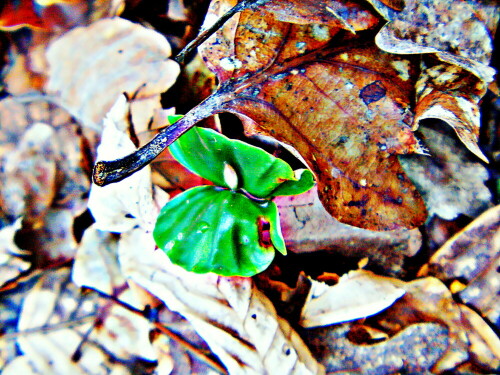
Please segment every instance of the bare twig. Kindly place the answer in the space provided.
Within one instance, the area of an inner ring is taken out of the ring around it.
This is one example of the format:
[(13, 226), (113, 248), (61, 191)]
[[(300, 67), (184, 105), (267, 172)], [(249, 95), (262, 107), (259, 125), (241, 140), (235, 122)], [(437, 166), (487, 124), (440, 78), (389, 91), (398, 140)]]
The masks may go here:
[(147, 144), (140, 148), (135, 152), (123, 158), (110, 161), (98, 161), (94, 167), (93, 176), (94, 183), (99, 186), (103, 186), (120, 181), (146, 166), (148, 164), (179, 137), (201, 120), (215, 113), (217, 98), (210, 97), (194, 108), (178, 121), (164, 129), (159, 133)]
[(269, 0), (242, 0), (220, 17), (216, 22), (205, 30), (204, 30), (181, 51), (181, 52), (173, 59), (179, 63), (183, 63), (187, 56), (188, 56), (198, 47), (225, 24), (229, 19), (237, 13), (249, 8), (255, 7), (264, 3)]

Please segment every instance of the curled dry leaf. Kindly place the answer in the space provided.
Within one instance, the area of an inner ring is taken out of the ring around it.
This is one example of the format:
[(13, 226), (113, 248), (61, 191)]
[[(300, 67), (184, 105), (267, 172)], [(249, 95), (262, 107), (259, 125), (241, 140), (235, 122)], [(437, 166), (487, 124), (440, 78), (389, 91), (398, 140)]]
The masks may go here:
[(408, 230), (400, 229), (388, 232), (377, 232), (363, 229), (344, 224), (336, 220), (324, 209), (317, 195), (317, 188), (315, 187), (309, 191), (298, 196), (278, 197), (274, 200), (279, 208), (281, 226), (287, 250), (300, 253), (324, 250), (348, 257), (359, 258), (368, 257), (370, 264), (382, 267), (388, 274), (400, 275), (406, 258), (414, 256), (421, 246), (422, 240), (420, 231), (416, 229)]
[(417, 96), (417, 103), (415, 111), (414, 129), (418, 126), (421, 121), (427, 119), (441, 119), (451, 126), (465, 146), (478, 157), (487, 163), (489, 161), (477, 145), (479, 134), (480, 125), (479, 102), (486, 92), (486, 84), (462, 68), (448, 64), (440, 64), (427, 66), (423, 63), (420, 77), (416, 84)]
[(458, 0), (449, 1), (441, 0), (427, 0), (423, 1), (409, 0), (405, 2), (404, 9), (380, 31), (376, 38), (377, 45), (382, 49), (391, 53), (408, 54), (435, 53), (440, 60), (462, 67), (468, 70), (486, 82), (491, 82), (495, 73), (494, 69), (488, 66), (493, 48), (491, 36), (494, 32), (498, 18), (498, 4), (477, 3), (471, 3)]
[(20, 219), (13, 224), (3, 227), (0, 231), (0, 287), (9, 281), (16, 278), (30, 267), (30, 263), (22, 258), (23, 255), (28, 255), (27, 253), (22, 251), (14, 242), (14, 237), (16, 232), (21, 226)]
[(368, 271), (359, 270), (350, 272), (340, 278), (338, 284), (332, 286), (312, 280), (312, 285), (302, 311), (300, 323), (303, 327), (310, 328), (354, 320), (370, 316), (378, 313), (391, 305), (405, 293), (404, 289), (395, 286), (391, 279), (376, 275)]
[(424, 198), (430, 216), (437, 215), (446, 220), (453, 220), (461, 214), (471, 217), (475, 217), (491, 206), (492, 195), (484, 183), (489, 179), (488, 170), (479, 163), (467, 150), (463, 148), (458, 140), (438, 123), (420, 127), (425, 143), (429, 150), (430, 156), (412, 155), (401, 157), (400, 161), (403, 167)]
[[(257, 10), (244, 12), (235, 16), (202, 46), (201, 53), (208, 65), (218, 76), (222, 86), (200, 107), (208, 113), (226, 111), (255, 120), (260, 130), (296, 147), (318, 177), (319, 194), (325, 208), (341, 222), (369, 229), (386, 230), (404, 227), (414, 227), (423, 223), (426, 214), (423, 202), (397, 161), (397, 154), (422, 151), (410, 128), (411, 120), (409, 109), (414, 71), (408, 59), (383, 53), (368, 41), (355, 36), (347, 38), (340, 28), (314, 24), (299, 25), (276, 20), (271, 13)], [(230, 6), (232, 1), (213, 1), (207, 19), (208, 23)]]
[(69, 111), (85, 125), (98, 129), (104, 116), (111, 108), (118, 96), (125, 92), (137, 98), (149, 98), (159, 102), (159, 95), (170, 87), (175, 81), (179, 72), (179, 65), (168, 58), (172, 52), (166, 39), (159, 33), (121, 18), (110, 18), (95, 22), (89, 26), (75, 28), (52, 43), (46, 53), (49, 64), (49, 79), (46, 86), (46, 90), (57, 97)]
[(498, 327), (500, 320), (500, 300), (499, 296), (500, 286), (498, 280), (498, 268), (500, 264), (500, 205), (486, 211), (465, 228), (450, 239), (433, 255), (429, 261), (419, 272), (419, 276), (433, 275), (443, 280), (450, 281), (457, 279), (466, 283), (466, 288), (458, 293), (462, 301), (473, 306), (494, 324)]
[(431, 63), (424, 63), (421, 68), (422, 73), (416, 85), (417, 93), (417, 105), (415, 109), (414, 128), (418, 128), (419, 121), (430, 118), (439, 118), (451, 125), (465, 146), (478, 157), (487, 162), (487, 158), (477, 146), (480, 125), (478, 101), (484, 96), (488, 83), (492, 81), (495, 70), (489, 66), (493, 47), (492, 40), (499, 19), (498, 4), (485, 2), (475, 3), (459, 1), (430, 0), (422, 1), (411, 0), (406, 2), (404, 10), (394, 17), (384, 26), (376, 37), (376, 43), (382, 50), (393, 53), (411, 54), (434, 53), (445, 64), (440, 64), (427, 59)]
[(312, 374), (321, 373), (322, 369), (312, 357), (296, 332), (290, 327), (286, 321), (278, 317), (270, 301), (255, 288), (250, 278), (225, 278), (212, 274), (193, 274), (171, 264), (165, 254), (159, 251), (149, 251), (139, 252), (124, 248), (119, 260), (125, 275), (163, 301), (169, 309), (179, 313), (187, 319), (208, 344), (213, 352), (219, 357), (230, 373), (245, 374), (277, 373), (284, 374)]

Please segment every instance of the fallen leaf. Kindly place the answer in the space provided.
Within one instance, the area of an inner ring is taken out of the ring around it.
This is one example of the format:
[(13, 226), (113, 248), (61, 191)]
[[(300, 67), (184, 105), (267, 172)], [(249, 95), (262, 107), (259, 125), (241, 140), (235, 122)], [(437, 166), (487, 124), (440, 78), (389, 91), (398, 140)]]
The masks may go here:
[(347, 339), (350, 328), (349, 322), (332, 328), (324, 327), (306, 331), (306, 342), (311, 346), (311, 350), (317, 355), (321, 363), (325, 365), (327, 373), (344, 374), (388, 375), (396, 373), (425, 374), (431, 374), (432, 368), (449, 346), (446, 328), (439, 324), (433, 323), (421, 323), (411, 325), (389, 339), (382, 342), (370, 345), (358, 345)]
[(382, 28), (376, 38), (377, 45), (385, 51), (398, 54), (433, 53), (441, 60), (461, 67), (468, 70), (486, 82), (491, 82), (495, 73), (494, 69), (488, 66), (493, 48), (491, 36), (494, 32), (499, 17), (497, 5), (493, 3), (471, 3), (458, 0), (449, 1), (439, 0), (427, 0), (423, 1), (407, 0), (403, 10), (390, 22)]
[[(179, 66), (173, 61), (168, 59), (171, 53), (170, 46), (161, 34), (121, 18), (111, 18), (97, 21), (89, 26), (76, 28), (66, 33), (51, 44), (47, 52), (47, 58), (49, 65), (49, 79), (46, 86), (46, 91), (53, 95), (82, 123), (95, 129), (100, 129), (100, 122), (113, 105), (117, 97), (124, 92), (137, 99), (149, 99), (159, 103), (159, 95), (170, 87), (175, 81), (179, 72)], [(73, 46), (80, 46), (76, 54)]]
[(500, 370), (500, 339), (488, 324), (481, 316), (465, 305), (460, 305), (461, 310), (464, 323), (464, 328), (467, 329), (469, 340), (470, 338), (470, 351), (473, 357), (474, 361), (484, 368), (490, 368), (497, 371)]
[(484, 161), (489, 162), (477, 144), (479, 137), (480, 121), (479, 102), (486, 92), (487, 85), (471, 74), (459, 67), (448, 64), (439, 64), (427, 66), (422, 62), (422, 71), (419, 79), (416, 84), (417, 96), (417, 103), (415, 111), (414, 129), (425, 119), (441, 119), (451, 126), (465, 146), (478, 157)]
[(495, 325), (499, 327), (500, 317), (500, 301), (499, 297), (498, 268), (500, 264), (500, 205), (486, 211), (466, 227), (451, 238), (433, 255), (429, 261), (419, 272), (419, 276), (432, 275), (444, 281), (460, 280), (466, 283), (466, 288), (457, 293), (462, 301), (473, 306)]
[(14, 31), (24, 27), (37, 28), (44, 28), (43, 20), (40, 17), (35, 11), (33, 0), (22, 0), (19, 2), (12, 0), (7, 0), (0, 10), (0, 30), (5, 31)]
[(417, 104), (415, 109), (414, 130), (423, 119), (433, 118), (441, 119), (453, 127), (460, 139), (469, 150), (484, 161), (489, 162), (477, 145), (480, 125), (478, 101), (486, 94), (487, 84), (492, 81), (495, 71), (489, 64), (493, 48), (492, 39), (499, 19), (498, 5), (483, 2), (475, 4), (458, 0), (451, 1), (435, 0), (418, 1), (412, 0), (406, 2), (404, 10), (394, 17), (380, 31), (375, 40), (378, 46), (385, 51), (398, 54), (421, 54), (434, 53), (444, 64), (424, 58), (421, 74), (416, 85), (417, 93)]
[[(148, 320), (111, 301), (98, 298), (96, 293), (82, 293), (79, 287), (70, 281), (71, 269), (65, 268), (45, 272), (25, 297), (18, 325), (18, 331), (23, 333), (17, 336), (17, 343), (27, 362), (33, 369), (33, 373), (70, 374), (106, 374), (113, 370), (125, 374), (132, 373), (126, 362), (139, 358), (149, 361), (157, 360), (156, 353), (149, 341), (150, 324)], [(112, 358), (106, 353), (112, 353)]]
[(465, 149), (461, 145), (455, 136), (441, 127), (439, 121), (427, 126), (421, 126), (420, 131), (423, 135), (424, 141), (429, 150), (429, 156), (417, 155), (411, 155), (400, 157), (400, 161), (405, 171), (417, 187), (425, 201), (429, 216), (437, 215), (446, 220), (454, 220), (461, 214), (471, 217), (477, 216), (492, 205), (492, 196), (485, 183), (489, 178), (488, 170), (484, 167)]
[[(416, 190), (403, 172), (396, 158), (397, 154), (421, 151), (410, 128), (411, 118), (409, 105), (414, 71), (410, 60), (381, 52), (369, 42), (353, 37), (344, 38), (345, 45), (328, 43), (340, 37), (340, 29), (321, 25), (299, 25), (277, 21), (271, 13), (256, 11), (243, 11), (234, 17), (201, 47), (201, 53), (208, 65), (217, 75), (222, 84), (219, 89), (205, 104), (205, 108), (215, 112), (226, 111), (251, 118), (267, 133), (294, 146), (307, 161), (318, 177), (320, 198), (326, 209), (341, 222), (365, 228), (382, 230), (419, 226), (425, 219), (424, 205)], [(207, 20), (212, 20), (232, 3), (215, 1), (212, 5)]]
[(320, 31), (323, 25), (345, 29), (353, 33), (371, 28), (378, 24), (378, 18), (369, 10), (368, 6), (351, 1), (322, 0), (318, 1), (302, 1), (292, 0), (286, 1), (273, 0), (264, 2), (259, 8), (274, 14), (277, 20), (287, 22), (298, 24), (316, 24)]
[(126, 281), (120, 270), (117, 260), (118, 242), (118, 237), (109, 232), (104, 232), (96, 229), (96, 225), (93, 225), (86, 229), (77, 252), (72, 270), (72, 279), (74, 283), (80, 286), (94, 289), (102, 292), (110, 296), (126, 287)]
[[(129, 178), (118, 183), (102, 187), (93, 184), (90, 193), (88, 206), (96, 222), (96, 226), (99, 230), (122, 233), (139, 224), (148, 230), (152, 232), (159, 210), (153, 199), (153, 190), (150, 171), (149, 167), (136, 173)], [(126, 130), (128, 130), (126, 118), (130, 104), (126, 100), (125, 96), (120, 96), (111, 110), (103, 121), (103, 130), (100, 144), (97, 150), (97, 159), (112, 159), (126, 155), (136, 150), (135, 146)], [(161, 200), (166, 200), (160, 190), (155, 190)]]
[(282, 231), (287, 250), (298, 253), (307, 253), (317, 251), (325, 251), (345, 257), (361, 259), (368, 256), (369, 265), (379, 267), (389, 274), (394, 275), (400, 275), (404, 272), (403, 265), (407, 258), (415, 256), (422, 243), (421, 232), (417, 229), (408, 230), (400, 229), (388, 232), (376, 232), (355, 227), (339, 222), (328, 213), (322, 205), (318, 197), (316, 186), (310, 191), (297, 196), (285, 197), (278, 197), (274, 200), (278, 206)]
[(30, 268), (30, 263), (21, 257), (30, 254), (18, 248), (14, 241), (15, 232), (21, 227), (20, 219), (11, 225), (5, 226), (0, 230), (0, 288), (6, 283), (16, 278), (22, 273)]
[(310, 374), (322, 373), (321, 368), (312, 357), (295, 331), (282, 319), (278, 317), (270, 301), (254, 287), (251, 279), (237, 277), (225, 278), (212, 274), (200, 275), (187, 272), (179, 267), (173, 266), (163, 252), (147, 250), (140, 253), (124, 248), (119, 258), (124, 274), (164, 302), (170, 310), (177, 312), (186, 318), (224, 364), (230, 373), (261, 374), (265, 372), (285, 374)]
[(372, 319), (376, 320), (375, 326), (382, 327), (391, 335), (397, 333), (404, 327), (423, 322), (443, 324), (447, 329), (449, 348), (442, 352), (438, 362), (434, 364), (433, 371), (440, 372), (451, 369), (469, 358), (469, 340), (467, 334), (462, 328), (462, 317), (460, 307), (453, 299), (450, 291), (439, 279), (429, 277), (408, 282), (392, 279), (393, 284), (407, 291), (404, 295), (390, 307)]
[(359, 270), (350, 272), (340, 278), (338, 284), (332, 286), (312, 280), (312, 285), (302, 311), (300, 323), (303, 327), (308, 328), (322, 326), (355, 320), (376, 314), (390, 306), (405, 293), (404, 289), (396, 287), (390, 280), (367, 271)]

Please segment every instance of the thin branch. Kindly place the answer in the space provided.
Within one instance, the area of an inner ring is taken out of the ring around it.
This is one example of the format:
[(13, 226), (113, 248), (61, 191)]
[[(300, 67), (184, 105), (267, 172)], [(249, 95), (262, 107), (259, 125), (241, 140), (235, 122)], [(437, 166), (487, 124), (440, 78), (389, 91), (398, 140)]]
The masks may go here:
[(109, 161), (99, 161), (94, 165), (93, 177), (94, 183), (99, 186), (103, 186), (120, 181), (146, 166), (179, 137), (201, 120), (215, 113), (217, 99), (213, 97), (209, 97), (199, 105), (191, 110), (180, 120), (164, 129), (153, 138), (150, 142), (143, 146), (133, 153), (120, 159)]
[(188, 56), (198, 47), (225, 24), (229, 19), (237, 13), (249, 8), (250, 4), (249, 5), (250, 1), (246, 1), (244, 0), (233, 7), (219, 18), (215, 23), (205, 30), (204, 30), (181, 51), (174, 59), (178, 63), (182, 64), (186, 58)]

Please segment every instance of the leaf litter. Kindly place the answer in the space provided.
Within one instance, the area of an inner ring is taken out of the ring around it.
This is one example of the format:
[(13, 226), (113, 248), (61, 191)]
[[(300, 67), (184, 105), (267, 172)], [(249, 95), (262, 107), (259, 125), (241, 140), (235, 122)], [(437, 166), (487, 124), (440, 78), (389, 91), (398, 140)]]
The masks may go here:
[[(175, 176), (168, 163), (156, 163), (153, 174), (148, 168), (114, 185), (90, 188), (91, 165), (97, 160), (115, 159), (135, 151), (166, 122), (160, 96), (178, 79), (179, 66), (170, 59), (171, 47), (160, 31), (110, 15), (120, 14), (118, 1), (57, 3), (57, 10), (70, 6), (90, 10), (72, 23), (56, 24), (47, 12), (33, 13), (51, 27), (49, 31), (31, 30), (26, 50), (21, 49), (21, 31), (8, 30), (10, 58), (4, 58), (2, 80), (7, 95), (0, 100), (1, 212), (0, 367), (3, 374), (132, 373), (182, 374), (221, 373), (429, 373), (484, 374), (499, 371), (498, 312), (498, 220), (497, 197), (488, 190), (490, 176), (498, 172), (489, 152), (480, 150), (480, 104), (494, 73), (489, 65), (498, 15), (496, 4), (478, 3), (472, 15), (470, 3), (379, 1), (365, 2), (323, 1), (317, 2), (269, 1), (234, 16), (200, 48), (204, 62), (217, 76), (220, 86), (204, 104), (195, 106), (211, 92), (213, 81), (205, 83), (206, 67), (194, 67), (194, 83), (187, 89), (195, 115), (186, 116), (188, 121), (224, 111), (240, 115), (248, 134), (262, 133), (293, 145), (318, 178), (318, 193), (278, 200), (286, 245), (298, 255), (277, 258), (269, 270), (253, 278), (194, 275), (171, 264), (163, 252), (156, 250), (151, 233), (158, 210), (170, 197), (152, 182), (160, 176)], [(428, 251), (426, 227), (420, 226), (431, 214), (453, 222), (467, 216), (471, 223), (452, 237), (433, 255)], [(205, 28), (235, 3), (214, 0), (206, 16)], [(189, 10), (170, 0), (166, 16), (183, 23)], [(443, 129), (450, 125), (470, 152)], [(169, 93), (167, 106), (187, 104)], [(431, 119), (443, 120), (435, 128), (426, 126)], [(187, 185), (203, 183), (186, 175)], [(299, 324), (316, 319), (312, 329)], [(351, 265), (363, 258), (362, 271)], [(315, 256), (326, 251), (328, 263)], [(414, 134), (419, 124), (423, 137)]]

